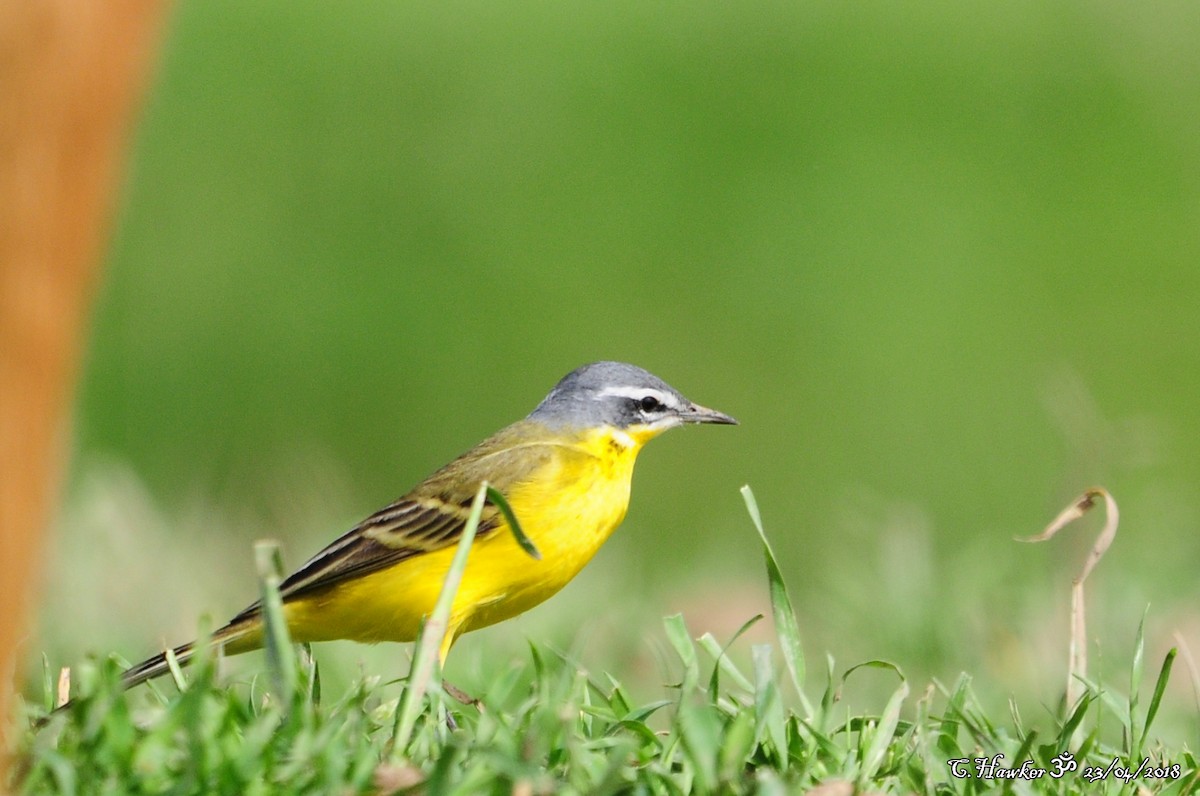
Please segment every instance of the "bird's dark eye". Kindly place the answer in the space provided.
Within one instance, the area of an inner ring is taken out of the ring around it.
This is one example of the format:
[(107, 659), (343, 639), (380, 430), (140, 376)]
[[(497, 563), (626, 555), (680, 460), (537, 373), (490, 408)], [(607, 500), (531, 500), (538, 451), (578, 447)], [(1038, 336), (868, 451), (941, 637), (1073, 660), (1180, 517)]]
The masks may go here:
[(661, 402), (654, 397), (646, 394), (639, 402), (641, 409), (645, 412), (651, 412), (661, 407)]

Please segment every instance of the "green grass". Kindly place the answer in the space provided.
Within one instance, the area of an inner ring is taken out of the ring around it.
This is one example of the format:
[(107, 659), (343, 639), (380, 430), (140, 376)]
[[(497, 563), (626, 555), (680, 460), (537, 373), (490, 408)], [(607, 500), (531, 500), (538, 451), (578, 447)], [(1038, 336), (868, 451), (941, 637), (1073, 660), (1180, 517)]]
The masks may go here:
[[(1167, 746), (1151, 733), (1177, 653), (1171, 650), (1150, 681), (1139, 627), (1127, 692), (1107, 684), (1086, 682), (1079, 701), (1030, 720), (1013, 709), (999, 716), (977, 698), (967, 673), (948, 685), (935, 680), (915, 688), (898, 666), (878, 659), (841, 669), (827, 656), (819, 676), (806, 675), (806, 661), (788, 593), (748, 488), (743, 495), (762, 540), (777, 635), (776, 643), (752, 645), (748, 666), (735, 661), (742, 634), (763, 617), (753, 617), (725, 643), (706, 633), (696, 637), (680, 615), (665, 618), (663, 631), (674, 656), (661, 695), (634, 694), (616, 675), (591, 673), (583, 661), (546, 646), (531, 643), (527, 659), (493, 672), (476, 708), (450, 700), (426, 670), (418, 690), (370, 676), (359, 680), (335, 701), (323, 695), (319, 667), (303, 648), (298, 654), (282, 638), (268, 657), (270, 676), (236, 688), (220, 683), (211, 658), (174, 677), (179, 693), (155, 686), (152, 706), (135, 710), (119, 683), (123, 663), (110, 657), (80, 667), (72, 674), (77, 695), (73, 707), (20, 739), (17, 791), (25, 793), (352, 793), (411, 789), (429, 793), (789, 793), (823, 784), (891, 793), (1081, 793), (1194, 793), (1200, 785), (1200, 760), (1185, 744)], [(865, 710), (847, 696), (872, 669), (895, 682), (890, 696)], [(1005, 769), (1023, 764), (1049, 772), (1030, 782), (980, 778), (976, 761), (1000, 756)], [(414, 653), (414, 683), (423, 652), (439, 642), (436, 611)], [(1145, 759), (1168, 776), (1118, 779), (1116, 766), (1137, 769)], [(42, 716), (54, 703), (49, 666), (41, 706), (28, 705), (29, 716)], [(263, 553), (261, 570), (268, 595), (273, 587), (271, 555)], [(268, 621), (281, 629), (276, 602), (267, 598)], [(402, 702), (419, 707), (401, 723)], [(951, 775), (954, 760), (967, 774), (963, 779)]]

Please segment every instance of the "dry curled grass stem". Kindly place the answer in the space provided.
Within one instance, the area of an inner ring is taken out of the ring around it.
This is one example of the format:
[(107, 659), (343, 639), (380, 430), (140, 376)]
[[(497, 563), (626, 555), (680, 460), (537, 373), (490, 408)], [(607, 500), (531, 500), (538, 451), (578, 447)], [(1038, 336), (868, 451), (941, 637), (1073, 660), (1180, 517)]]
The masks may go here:
[(1096, 504), (1097, 500), (1103, 499), (1106, 515), (1105, 524), (1093, 545), (1080, 572), (1074, 579), (1072, 590), (1071, 627), (1069, 650), (1069, 668), (1066, 692), (1066, 702), (1069, 710), (1075, 706), (1087, 674), (1087, 643), (1085, 609), (1083, 585), (1095, 566), (1113, 542), (1119, 522), (1119, 510), (1116, 502), (1108, 491), (1101, 487), (1094, 487), (1087, 490), (1064, 509), (1040, 534), (1030, 537), (1018, 537), (1016, 541), (1029, 542), (1042, 542), (1051, 539), (1063, 528), (1087, 514)]

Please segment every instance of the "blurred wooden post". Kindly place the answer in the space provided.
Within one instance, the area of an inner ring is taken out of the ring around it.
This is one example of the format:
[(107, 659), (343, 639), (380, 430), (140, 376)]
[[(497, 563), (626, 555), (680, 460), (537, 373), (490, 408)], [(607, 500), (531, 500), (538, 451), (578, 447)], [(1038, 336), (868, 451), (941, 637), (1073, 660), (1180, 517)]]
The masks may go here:
[(0, 734), (10, 726), (11, 692), (32, 608), (31, 593), (40, 573), (41, 536), (50, 523), (63, 471), (73, 395), (88, 319), (88, 308), (114, 213), (124, 151), (167, 7), (165, 0), (0, 0), (0, 678)]

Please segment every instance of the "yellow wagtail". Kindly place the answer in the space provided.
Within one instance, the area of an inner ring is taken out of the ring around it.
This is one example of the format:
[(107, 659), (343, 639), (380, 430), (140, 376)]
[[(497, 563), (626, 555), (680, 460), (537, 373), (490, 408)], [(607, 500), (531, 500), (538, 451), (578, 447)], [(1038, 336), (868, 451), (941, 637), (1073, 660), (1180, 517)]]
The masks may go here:
[[(526, 418), (506, 427), (433, 474), (395, 502), (368, 517), (307, 562), (280, 585), (284, 615), (291, 637), (296, 643), (344, 639), (368, 642), (415, 640), (423, 619), (432, 611), (479, 485), (485, 480), (505, 496), (520, 526), (542, 555), (536, 561), (519, 546), (497, 507), (487, 504), (451, 613), (439, 657), (443, 660), (458, 635), (516, 616), (555, 594), (581, 570), (621, 522), (627, 510), (634, 460), (644, 443), (668, 429), (687, 423), (737, 424), (731, 416), (695, 404), (660, 379), (636, 366), (615, 362), (597, 362), (568, 373)], [(256, 601), (213, 634), (212, 643), (232, 655), (263, 646), (262, 608)], [(165, 652), (129, 668), (122, 680), (127, 688), (169, 671)], [(175, 658), (185, 663), (196, 649), (194, 642), (174, 649)]]

